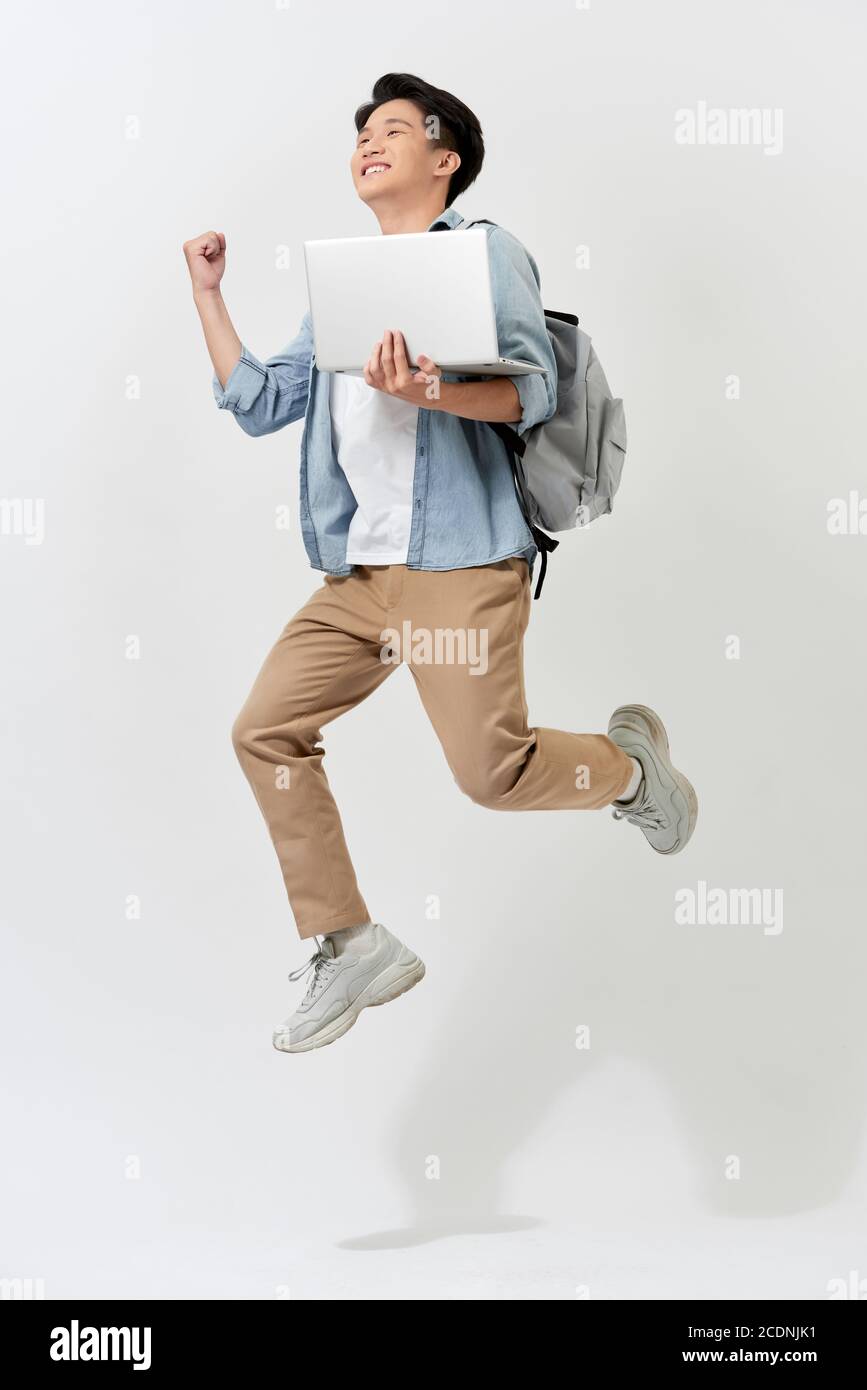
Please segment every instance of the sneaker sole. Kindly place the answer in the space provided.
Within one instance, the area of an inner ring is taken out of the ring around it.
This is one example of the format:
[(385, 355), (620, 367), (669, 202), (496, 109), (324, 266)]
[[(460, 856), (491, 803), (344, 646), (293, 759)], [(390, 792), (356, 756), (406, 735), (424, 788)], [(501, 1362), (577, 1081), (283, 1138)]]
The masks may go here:
[(304, 1052), (331, 1044), (345, 1034), (355, 1024), (363, 1008), (378, 1006), (394, 1000), (407, 992), (425, 976), (425, 965), (418, 957), (410, 965), (395, 963), (387, 967), (372, 981), (364, 989), (348, 1008), (321, 1031), (295, 1044), (282, 1040), (289, 1035), (273, 1034), (273, 1045), (277, 1051), (291, 1053)]
[[(615, 722), (621, 726), (625, 725), (631, 732), (643, 737), (654, 757), (654, 763), (660, 779), (670, 792), (678, 815), (677, 827), (679, 842), (669, 850), (659, 849), (648, 841), (657, 853), (669, 855), (681, 852), (692, 837), (698, 818), (698, 800), (696, 792), (688, 779), (672, 765), (670, 755), (670, 746), (664, 724), (654, 710), (641, 704), (619, 706), (614, 712), (609, 723), (609, 731)], [(660, 746), (664, 753), (664, 765), (660, 760)]]

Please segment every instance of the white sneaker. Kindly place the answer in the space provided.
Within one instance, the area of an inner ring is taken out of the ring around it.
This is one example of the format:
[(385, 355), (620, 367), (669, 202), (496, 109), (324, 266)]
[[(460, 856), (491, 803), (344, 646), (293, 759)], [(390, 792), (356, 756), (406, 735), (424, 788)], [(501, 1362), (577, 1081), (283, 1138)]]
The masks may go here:
[(698, 799), (692, 784), (671, 762), (669, 742), (665, 728), (658, 714), (647, 706), (632, 703), (615, 710), (609, 722), (608, 736), (641, 765), (643, 777), (634, 796), (629, 802), (617, 801), (613, 802), (613, 817), (618, 820), (626, 819), (640, 828), (653, 849), (662, 854), (671, 855), (683, 850), (694, 832), (698, 815)]
[(288, 975), (290, 980), (298, 979), (309, 971), (313, 972), (306, 994), (295, 1012), (273, 1030), (273, 1044), (276, 1049), (285, 1052), (301, 1052), (324, 1046), (338, 1039), (354, 1024), (363, 1008), (382, 1004), (396, 998), (421, 980), (425, 973), (425, 965), (413, 952), (381, 924), (374, 924), (374, 947), (364, 954), (349, 950), (335, 957), (333, 943), (327, 935), (307, 964)]

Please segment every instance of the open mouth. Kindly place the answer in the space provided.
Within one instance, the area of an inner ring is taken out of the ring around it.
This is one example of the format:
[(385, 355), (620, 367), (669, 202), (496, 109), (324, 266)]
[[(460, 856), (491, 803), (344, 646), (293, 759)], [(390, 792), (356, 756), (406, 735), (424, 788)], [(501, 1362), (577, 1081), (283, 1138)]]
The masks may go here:
[(388, 171), (392, 167), (384, 163), (380, 163), (369, 166), (363, 171), (362, 176), (365, 178), (369, 176), (379, 175)]

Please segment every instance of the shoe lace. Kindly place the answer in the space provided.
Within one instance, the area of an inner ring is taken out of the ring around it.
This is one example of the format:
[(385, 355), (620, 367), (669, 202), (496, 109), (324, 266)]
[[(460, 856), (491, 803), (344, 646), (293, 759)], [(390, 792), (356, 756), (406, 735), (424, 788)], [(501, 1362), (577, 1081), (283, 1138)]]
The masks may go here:
[(625, 819), (643, 829), (665, 829), (668, 823), (663, 811), (651, 796), (644, 782), (643, 782), (635, 805), (628, 808), (613, 808), (612, 814), (614, 819), (619, 820)]
[(309, 970), (313, 972), (306, 991), (303, 1002), (311, 1002), (319, 993), (332, 973), (338, 962), (336, 958), (324, 954), (320, 946), (306, 963), (288, 975), (288, 979), (293, 982), (303, 977)]

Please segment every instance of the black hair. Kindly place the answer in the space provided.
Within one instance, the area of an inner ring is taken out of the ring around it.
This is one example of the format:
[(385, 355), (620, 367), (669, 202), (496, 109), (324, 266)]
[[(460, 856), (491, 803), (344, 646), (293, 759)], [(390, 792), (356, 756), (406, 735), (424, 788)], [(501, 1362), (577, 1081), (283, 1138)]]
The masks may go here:
[(426, 82), (419, 77), (406, 73), (389, 73), (380, 77), (373, 86), (372, 98), (357, 109), (354, 119), (357, 132), (367, 124), (372, 113), (386, 102), (398, 99), (409, 100), (418, 106), (426, 117), (433, 115), (438, 119), (439, 138), (433, 141), (435, 147), (456, 151), (461, 161), (459, 168), (449, 179), (445, 205), (450, 206), (477, 178), (484, 160), (484, 143), (481, 125), (475, 114), (455, 96)]

